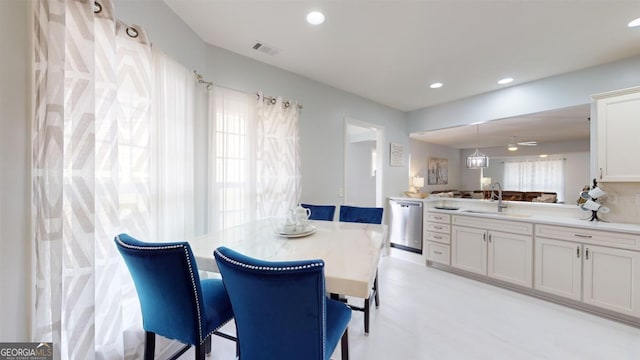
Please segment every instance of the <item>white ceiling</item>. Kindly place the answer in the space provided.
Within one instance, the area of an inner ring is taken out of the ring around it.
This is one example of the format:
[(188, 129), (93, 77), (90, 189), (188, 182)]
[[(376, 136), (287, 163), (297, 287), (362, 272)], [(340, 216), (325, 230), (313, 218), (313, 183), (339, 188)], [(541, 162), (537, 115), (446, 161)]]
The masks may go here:
[[(404, 111), (409, 111), (498, 89), (497, 80), (507, 76), (515, 78), (513, 85), (638, 55), (640, 51), (640, 28), (630, 29), (626, 26), (629, 21), (640, 16), (640, 0), (588, 0), (433, 0), (429, 1), (411, 0), (373, 1), (352, 0), (328, 1), (164, 0), (202, 39), (208, 43)], [(312, 9), (321, 9), (326, 15), (326, 22), (318, 27), (305, 23), (305, 14)], [(257, 40), (280, 51), (273, 56), (251, 49)], [(443, 82), (445, 86), (435, 91), (427, 86), (435, 81)]]

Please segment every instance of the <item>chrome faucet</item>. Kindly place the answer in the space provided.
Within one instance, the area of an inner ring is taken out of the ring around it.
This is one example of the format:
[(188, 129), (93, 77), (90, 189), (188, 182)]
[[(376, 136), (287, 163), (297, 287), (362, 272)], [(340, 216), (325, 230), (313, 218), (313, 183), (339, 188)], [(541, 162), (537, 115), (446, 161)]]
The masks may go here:
[[(491, 193), (490, 197), (491, 201), (497, 200), (498, 202), (498, 207), (497, 211), (501, 213), (503, 208), (507, 208), (507, 204), (503, 203), (502, 194), (501, 184), (498, 182), (493, 183), (495, 184), (491, 184)], [(496, 192), (496, 187), (497, 189), (497, 195)]]

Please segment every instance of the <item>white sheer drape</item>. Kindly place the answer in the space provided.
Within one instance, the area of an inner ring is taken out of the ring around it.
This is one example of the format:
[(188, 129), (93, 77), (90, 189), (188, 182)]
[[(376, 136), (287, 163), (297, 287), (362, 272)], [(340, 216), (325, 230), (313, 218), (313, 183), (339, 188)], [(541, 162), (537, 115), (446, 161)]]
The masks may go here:
[(556, 192), (559, 200), (564, 200), (564, 160), (559, 158), (557, 159), (532, 159), (505, 161), (504, 166), (504, 189), (518, 191), (533, 191)]
[(221, 87), (215, 86), (210, 93), (209, 102), (210, 111), (209, 128), (209, 215), (209, 232), (222, 229), (255, 219), (255, 119), (250, 96), (245, 93)]
[(141, 359), (144, 340), (139, 305), (131, 279), (113, 242), (114, 235), (124, 231), (146, 241), (157, 241), (160, 233), (167, 241), (186, 237), (193, 233), (192, 124), (193, 74), (156, 53), (155, 72), (150, 43), (144, 30), (117, 23), (111, 0), (44, 0), (34, 2), (34, 68), (35, 110), (32, 131), (32, 205), (35, 275), (35, 301), (33, 340), (54, 342), (54, 359)]
[(300, 177), (297, 104), (284, 105), (281, 98), (266, 102), (259, 93), (258, 100), (252, 95), (216, 86), (210, 96), (211, 115), (209, 144), (210, 184), (210, 206), (209, 231), (221, 229), (257, 218), (276, 217), (285, 217), (289, 209), (293, 208), (299, 200)]
[(153, 113), (154, 123), (153, 149), (158, 152), (152, 159), (157, 188), (154, 206), (159, 231), (157, 237), (157, 241), (175, 241), (193, 238), (195, 225), (194, 162), (193, 143), (194, 145), (195, 95), (199, 90), (193, 72), (168, 57), (160, 51), (153, 50), (155, 90)]

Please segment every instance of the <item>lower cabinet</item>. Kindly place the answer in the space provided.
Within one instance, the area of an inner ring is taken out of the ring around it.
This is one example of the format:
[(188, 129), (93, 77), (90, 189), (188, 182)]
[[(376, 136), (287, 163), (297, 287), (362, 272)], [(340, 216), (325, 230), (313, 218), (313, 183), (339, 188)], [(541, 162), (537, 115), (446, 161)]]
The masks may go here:
[(533, 236), (462, 226), (452, 226), (451, 266), (500, 280), (531, 288), (532, 284), (533, 254)]
[(427, 211), (425, 214), (424, 224), (424, 235), (426, 251), (426, 260), (446, 265), (450, 265), (450, 223), (451, 217), (449, 214), (433, 213)]
[(576, 243), (536, 237), (535, 242), (535, 262), (534, 266), (535, 272), (535, 281), (534, 288), (543, 291), (575, 300), (581, 300), (582, 260), (582, 245)]
[(566, 241), (536, 237), (535, 256), (535, 289), (579, 301), (613, 311), (640, 318), (640, 252)]

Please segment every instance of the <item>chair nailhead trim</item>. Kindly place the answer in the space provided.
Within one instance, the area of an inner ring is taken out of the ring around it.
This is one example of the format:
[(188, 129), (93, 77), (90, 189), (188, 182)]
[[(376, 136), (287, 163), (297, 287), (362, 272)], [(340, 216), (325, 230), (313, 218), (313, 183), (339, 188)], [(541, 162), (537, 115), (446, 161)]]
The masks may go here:
[[(277, 271), (275, 272), (289, 271), (306, 269), (318, 267), (322, 267), (324, 265), (323, 262), (315, 262), (303, 265), (297, 266), (286, 266), (282, 267), (268, 266), (257, 266), (249, 264), (244, 263), (236, 260), (231, 259), (223, 254), (216, 248), (215, 253), (217, 254), (226, 261), (235, 265), (254, 270)], [(326, 334), (323, 330), (322, 349), (322, 358), (325, 359), (326, 345)], [(326, 327), (326, 305), (324, 305), (322, 311), (323, 323)], [(325, 300), (323, 297), (323, 304), (325, 304)]]
[(216, 249), (215, 252), (226, 261), (233, 264), (246, 268), (255, 270), (276, 271), (290, 271), (306, 269), (324, 266), (322, 262), (309, 263), (304, 265), (294, 266), (285, 266), (281, 267), (273, 266), (259, 266), (248, 264), (231, 259), (224, 255)]
[[(198, 321), (198, 325), (199, 329), (198, 334), (200, 344), (202, 344), (206, 338), (202, 336), (202, 320), (200, 308), (200, 304), (198, 300), (197, 291), (194, 274), (190, 258), (188, 254), (188, 248), (181, 244), (177, 245), (159, 246), (144, 246), (146, 247), (130, 245), (124, 242), (117, 235), (116, 237), (119, 243), (124, 247), (132, 249), (149, 251), (160, 250), (176, 249), (180, 248), (184, 249), (185, 257), (187, 260), (190, 276), (194, 299), (196, 306)], [(216, 329), (211, 332), (217, 331), (219, 329)], [(207, 334), (207, 338), (208, 336), (211, 334)]]

